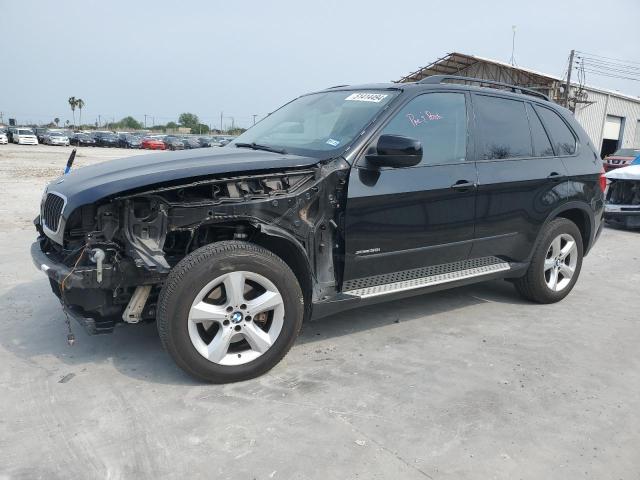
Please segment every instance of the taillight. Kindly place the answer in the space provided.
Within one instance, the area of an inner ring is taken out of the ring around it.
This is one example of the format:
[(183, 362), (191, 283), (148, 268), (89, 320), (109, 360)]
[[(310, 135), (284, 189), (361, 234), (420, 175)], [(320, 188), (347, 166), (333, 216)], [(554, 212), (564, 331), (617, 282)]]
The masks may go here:
[(607, 185), (607, 179), (605, 175), (605, 171), (604, 168), (603, 168), (600, 175), (599, 182), (600, 187), (602, 192), (604, 193), (606, 189)]

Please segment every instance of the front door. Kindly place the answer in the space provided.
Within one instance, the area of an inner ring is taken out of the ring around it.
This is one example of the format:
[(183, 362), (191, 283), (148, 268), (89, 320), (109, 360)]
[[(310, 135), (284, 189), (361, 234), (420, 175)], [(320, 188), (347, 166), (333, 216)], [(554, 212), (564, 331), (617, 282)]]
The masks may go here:
[(423, 148), (423, 160), (418, 166), (403, 168), (378, 168), (368, 165), (364, 156), (357, 161), (350, 174), (346, 212), (345, 281), (468, 259), (474, 233), (475, 187), (477, 177), (474, 163), (469, 161), (468, 120), (468, 95), (458, 92), (435, 92), (420, 95), (407, 102), (374, 137), (369, 148), (375, 148), (378, 136), (384, 134), (401, 135), (419, 140)]

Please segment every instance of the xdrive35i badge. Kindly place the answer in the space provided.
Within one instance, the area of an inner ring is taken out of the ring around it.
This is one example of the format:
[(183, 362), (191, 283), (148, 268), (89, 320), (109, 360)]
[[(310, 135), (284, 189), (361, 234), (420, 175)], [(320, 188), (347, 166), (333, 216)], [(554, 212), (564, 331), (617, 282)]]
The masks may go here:
[(364, 255), (368, 254), (377, 253), (381, 251), (381, 249), (379, 248), (370, 248), (372, 249), (359, 250), (354, 253), (357, 255)]

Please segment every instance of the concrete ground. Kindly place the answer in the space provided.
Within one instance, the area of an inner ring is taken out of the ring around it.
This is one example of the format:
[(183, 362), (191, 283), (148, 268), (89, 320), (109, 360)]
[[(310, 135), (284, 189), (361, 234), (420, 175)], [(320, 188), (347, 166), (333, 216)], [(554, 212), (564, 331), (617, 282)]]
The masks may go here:
[[(545, 307), (521, 301), (507, 282), (493, 282), (351, 311), (309, 324), (286, 359), (263, 378), (222, 386), (197, 384), (178, 369), (161, 347), (154, 325), (121, 327), (111, 336), (88, 337), (74, 324), (77, 343), (67, 347), (63, 314), (43, 275), (32, 266), (27, 249), (36, 235), (29, 222), (37, 213), (41, 192), (46, 180), (61, 171), (69, 150), (57, 147), (0, 146), (0, 466), (0, 479), (176, 478), (211, 479), (640, 479), (640, 296), (640, 233), (607, 229), (591, 254), (585, 260), (580, 280), (567, 300)], [(133, 152), (98, 149), (82, 149), (78, 165)]]

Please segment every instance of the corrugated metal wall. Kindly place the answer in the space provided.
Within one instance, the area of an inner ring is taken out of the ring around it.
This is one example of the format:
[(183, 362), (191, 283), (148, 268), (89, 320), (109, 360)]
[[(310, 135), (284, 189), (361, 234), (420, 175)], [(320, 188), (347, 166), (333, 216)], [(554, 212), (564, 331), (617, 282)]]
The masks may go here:
[(611, 96), (609, 101), (607, 114), (622, 117), (624, 120), (624, 130), (622, 134), (622, 142), (620, 147), (634, 147), (635, 133), (640, 117), (640, 103), (630, 101), (622, 98)]
[(621, 147), (631, 147), (640, 145), (633, 145), (636, 141), (637, 135), (636, 130), (640, 128), (639, 124), (640, 116), (640, 101), (635, 101), (602, 92), (586, 89), (588, 94), (588, 100), (596, 102), (588, 105), (580, 105), (576, 108), (575, 117), (585, 130), (590, 137), (595, 147), (599, 150), (602, 144), (602, 134), (604, 121), (607, 115), (622, 117), (624, 121)]
[[(635, 133), (640, 126), (640, 99), (635, 101), (603, 92), (585, 88), (588, 95), (588, 101), (593, 101), (593, 104), (580, 104), (576, 107), (575, 116), (578, 121), (586, 131), (598, 151), (602, 148), (602, 134), (604, 122), (607, 115), (612, 115), (624, 118), (624, 128), (620, 147), (640, 146), (634, 144), (640, 135)], [(457, 72), (458, 75), (480, 78), (514, 84), (528, 85), (531, 80), (526, 78), (526, 73), (485, 62), (478, 62)], [(558, 93), (556, 87), (561, 83), (554, 81), (549, 84), (549, 90), (542, 92), (551, 96)]]

